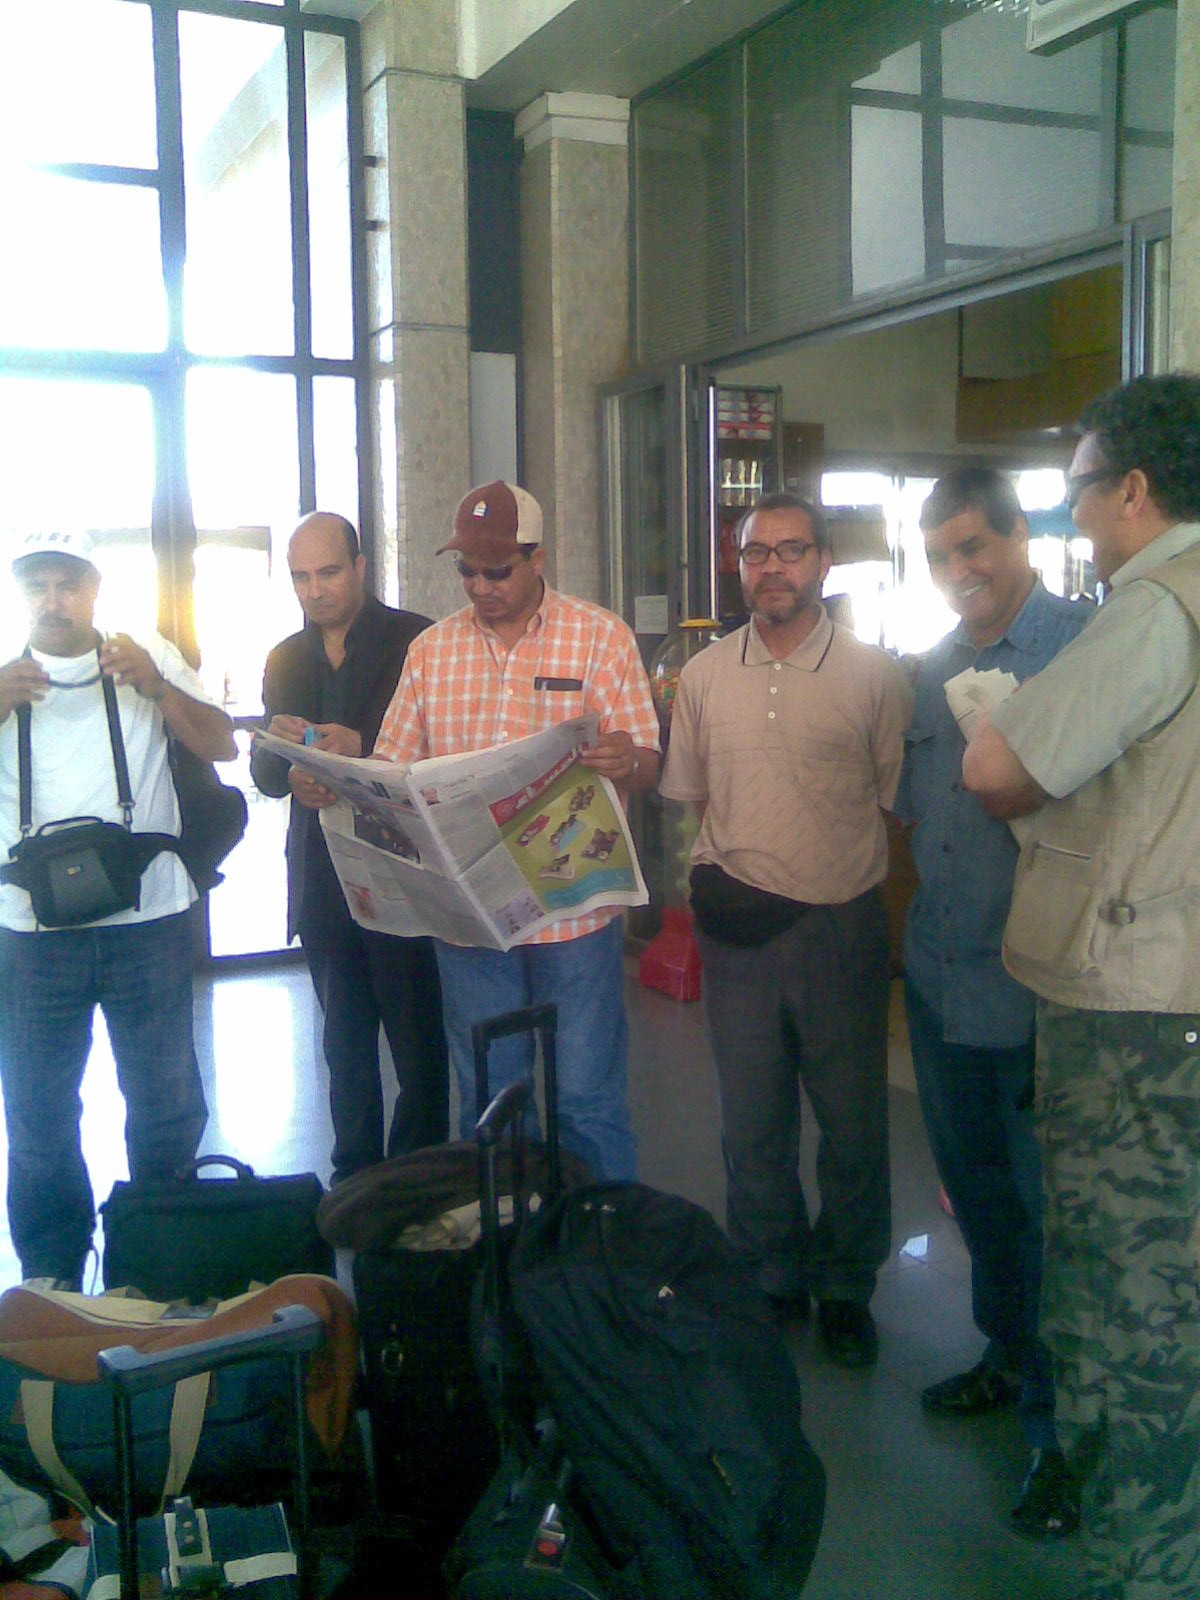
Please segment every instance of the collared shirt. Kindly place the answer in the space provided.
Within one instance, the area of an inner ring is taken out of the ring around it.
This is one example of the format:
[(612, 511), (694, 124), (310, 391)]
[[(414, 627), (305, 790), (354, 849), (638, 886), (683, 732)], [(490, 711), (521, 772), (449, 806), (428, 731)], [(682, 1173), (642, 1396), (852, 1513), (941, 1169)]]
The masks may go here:
[(883, 881), (887, 870), (887, 840), (880, 808), (892, 804), (902, 759), (902, 733), (909, 720), (911, 697), (902, 669), (882, 651), (859, 642), (850, 631), (834, 626), (823, 609), (817, 626), (786, 660), (776, 661), (761, 640), (753, 621), (694, 656), (683, 669), (675, 702), (662, 793), (672, 799), (705, 805), (704, 817), (692, 855), (693, 863), (715, 863), (743, 882), (809, 904), (842, 904)]
[(1110, 594), (1085, 632), (1038, 677), (1036, 688), (1014, 695), (991, 719), (1036, 782), (1050, 795), (1061, 799), (1114, 762), (1134, 741), (1169, 719), (1193, 690), (1200, 675), (1200, 636), (1182, 604), (1167, 588), (1146, 579), (1147, 574), (1200, 543), (1200, 523), (1178, 523), (1143, 547), (1113, 575)]
[[(547, 729), (587, 712), (598, 712), (600, 733), (627, 730), (636, 746), (659, 750), (658, 722), (649, 683), (633, 633), (621, 619), (598, 605), (558, 593), (546, 583), (541, 602), (522, 635), (510, 649), (469, 605), (423, 633), (410, 646), (401, 677), (374, 748), (374, 756), (407, 765), (419, 759), (485, 749)], [(597, 930), (621, 913), (614, 907), (554, 922), (525, 943), (563, 942)]]
[(1035, 998), (1005, 972), (1000, 953), (1019, 848), (1007, 824), (989, 818), (978, 800), (962, 787), (961, 772), (964, 740), (944, 695), (945, 682), (967, 668), (1008, 671), (1021, 682), (1043, 669), (1094, 616), (1094, 607), (1050, 596), (1039, 579), (1001, 639), (977, 649), (961, 623), (924, 657), (918, 676), (912, 725), (905, 736), (906, 755), (895, 807), (900, 818), (917, 823), (911, 845), (920, 883), (907, 916), (904, 951), (906, 975), (926, 1005), (941, 1018), (946, 1042), (977, 1048), (1009, 1049), (1023, 1044), (1033, 1028)]

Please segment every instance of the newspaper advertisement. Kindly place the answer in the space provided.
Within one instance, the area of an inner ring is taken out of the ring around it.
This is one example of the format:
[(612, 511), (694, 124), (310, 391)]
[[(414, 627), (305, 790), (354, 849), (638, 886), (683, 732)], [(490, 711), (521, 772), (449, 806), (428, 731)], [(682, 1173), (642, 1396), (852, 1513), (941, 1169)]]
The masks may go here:
[(388, 762), (336, 756), (259, 732), (254, 738), (338, 795), (339, 803), (320, 811), (321, 825), (352, 916), (365, 928), (403, 936), (430, 934), (460, 944), (507, 950), (555, 920), (603, 907), (646, 904), (648, 894), (620, 800), (611, 782), (579, 763), (580, 752), (597, 739), (597, 716), (590, 714), (500, 747), (419, 761), (406, 769)]

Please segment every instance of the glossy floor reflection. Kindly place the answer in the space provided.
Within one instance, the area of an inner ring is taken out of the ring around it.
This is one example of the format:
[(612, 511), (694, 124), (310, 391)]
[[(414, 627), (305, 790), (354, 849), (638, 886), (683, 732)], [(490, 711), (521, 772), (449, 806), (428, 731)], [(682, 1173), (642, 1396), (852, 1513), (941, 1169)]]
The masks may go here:
[[(1016, 1421), (1007, 1415), (963, 1423), (938, 1422), (921, 1413), (917, 1396), (924, 1385), (977, 1360), (982, 1343), (970, 1322), (968, 1266), (956, 1225), (938, 1207), (938, 1188), (912, 1087), (901, 1009), (895, 1006), (891, 1044), (894, 1247), (873, 1303), (881, 1334), (880, 1364), (869, 1372), (846, 1372), (824, 1361), (811, 1325), (790, 1336), (804, 1391), (806, 1427), (829, 1473), (828, 1517), (805, 1600), (1070, 1600), (1080, 1585), (1075, 1545), (1038, 1546), (1009, 1531), (1006, 1522), (1026, 1456)], [(264, 1173), (314, 1170), (327, 1180), (331, 1137), (317, 1013), (304, 967), (293, 964), (275, 969), (200, 978), (196, 986), (196, 1037), (212, 1116), (202, 1149), (232, 1153)], [(700, 1009), (638, 988), (631, 978), (627, 987), (632, 1045), (630, 1092), (644, 1181), (694, 1198), (722, 1216), (723, 1189), (715, 1087)], [(85, 1090), (84, 1143), (98, 1198), (125, 1172), (121, 1100), (100, 1019)], [(6, 1228), (0, 1238), (0, 1286), (16, 1281), (18, 1274)], [(809, 1118), (803, 1166), (811, 1194), (814, 1149)]]

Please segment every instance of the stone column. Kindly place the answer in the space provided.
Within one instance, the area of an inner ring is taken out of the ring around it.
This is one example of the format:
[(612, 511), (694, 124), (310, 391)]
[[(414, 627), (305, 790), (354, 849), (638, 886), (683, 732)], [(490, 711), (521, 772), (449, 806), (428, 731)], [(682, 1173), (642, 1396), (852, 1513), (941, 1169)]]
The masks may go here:
[(515, 130), (524, 143), (521, 188), (524, 480), (542, 504), (551, 579), (562, 590), (590, 599), (605, 599), (601, 536), (601, 479), (596, 385), (623, 375), (629, 365), (628, 176), (628, 101), (600, 95), (546, 94), (518, 116)]
[(381, 0), (362, 25), (368, 233), (369, 311), (377, 481), (376, 570), (380, 597), (438, 617), (461, 603), (461, 590), (447, 563), (434, 561), (433, 552), (448, 532), (453, 508), (469, 486), (469, 333), (464, 92), (458, 69), (458, 6), (455, 0)]
[(1171, 328), (1171, 363), (1174, 370), (1200, 371), (1200, 0), (1178, 0), (1177, 17), (1173, 171), (1170, 312)]

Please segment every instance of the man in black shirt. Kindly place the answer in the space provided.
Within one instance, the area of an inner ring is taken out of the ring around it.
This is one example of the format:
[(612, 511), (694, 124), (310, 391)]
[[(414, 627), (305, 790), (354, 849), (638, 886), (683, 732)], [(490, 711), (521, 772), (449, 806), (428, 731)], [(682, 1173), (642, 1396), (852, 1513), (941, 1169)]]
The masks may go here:
[[(287, 842), (289, 938), (298, 933), (324, 1014), (323, 1046), (329, 1069), (334, 1140), (333, 1177), (336, 1182), (381, 1159), (445, 1140), (448, 1135), (448, 1071), (436, 961), (428, 938), (403, 939), (365, 930), (352, 920), (325, 844), (318, 813), (336, 797), (278, 755), (256, 748), (251, 759), (254, 782), (265, 795), (293, 797)], [(267, 731), (282, 738), (340, 755), (369, 756), (411, 640), (430, 623), (426, 617), (386, 607), (364, 592), (365, 563), (354, 527), (340, 516), (316, 511), (299, 522), (287, 552), (294, 587), (307, 625), (273, 649), (266, 663), (263, 696)], [(378, 1035), (381, 1021), (393, 1056), (399, 1093), (385, 1147)]]

